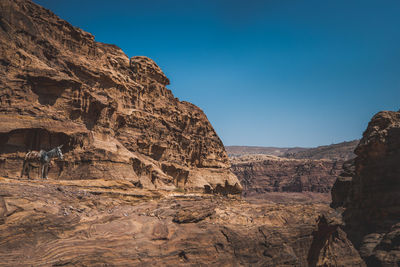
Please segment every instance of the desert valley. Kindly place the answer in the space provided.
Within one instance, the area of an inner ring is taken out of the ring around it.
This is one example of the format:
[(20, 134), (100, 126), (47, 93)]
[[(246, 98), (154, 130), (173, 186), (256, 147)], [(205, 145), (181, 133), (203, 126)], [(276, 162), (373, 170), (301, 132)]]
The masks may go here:
[[(155, 61), (145, 56), (128, 57), (119, 47), (95, 41), (93, 35), (73, 26), (50, 11), (30, 1), (20, 0), (0, 0), (0, 266), (400, 266), (400, 111), (382, 111), (372, 117), (360, 140), (351, 141), (312, 148), (293, 148), (225, 146), (202, 110), (193, 104), (179, 100), (168, 87), (170, 81)], [(51, 160), (47, 179), (43, 178), (39, 167), (32, 165), (22, 169), (28, 151), (47, 151), (61, 146), (62, 155)]]

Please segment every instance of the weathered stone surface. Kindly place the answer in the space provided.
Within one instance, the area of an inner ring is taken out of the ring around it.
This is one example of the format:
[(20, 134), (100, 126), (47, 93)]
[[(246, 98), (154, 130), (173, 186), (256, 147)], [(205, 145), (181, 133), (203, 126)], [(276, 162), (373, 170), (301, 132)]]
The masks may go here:
[(64, 143), (65, 160), (56, 162), (49, 175), (49, 179), (124, 179), (144, 188), (183, 189), (194, 191), (209, 191), (227, 193), (240, 193), (241, 187), (237, 179), (229, 170), (230, 165), (222, 143), (203, 112), (192, 104), (176, 99), (167, 87), (169, 80), (158, 66), (151, 59), (140, 56), (129, 59), (118, 46), (96, 42), (91, 34), (72, 26), (49, 11), (29, 1), (19, 0), (1, 0), (0, 8), (0, 175), (14, 177), (20, 174), (24, 154), (29, 150), (49, 149)]
[[(362, 261), (338, 225), (342, 225), (337, 213), (326, 205), (318, 203), (292, 204), (265, 202), (252, 203), (198, 192), (240, 194), (241, 187), (236, 177), (229, 169), (230, 165), (222, 144), (203, 112), (192, 104), (177, 100), (166, 86), (170, 81), (153, 61), (145, 57), (134, 57), (130, 59), (116, 46), (95, 42), (92, 35), (70, 25), (53, 14), (29, 1), (17, 0), (2, 0), (0, 4), (0, 251), (0, 265), (11, 266), (241, 266), (333, 266), (362, 265)], [(65, 158), (54, 162), (48, 180), (18, 178), (24, 154), (30, 149), (49, 149), (64, 143)], [(397, 239), (395, 233), (382, 238), (386, 243)], [(183, 194), (183, 190), (196, 192)]]
[(326, 218), (324, 214), (318, 218), (318, 227), (317, 231), (313, 232), (313, 242), (309, 251), (308, 258), (309, 266), (365, 266), (365, 263), (361, 259), (358, 253), (352, 244), (347, 238), (346, 233), (341, 228), (342, 224), (336, 217)]
[(400, 112), (383, 111), (375, 115), (371, 120), (355, 152), (357, 156), (354, 163), (354, 168), (338, 179), (332, 191), (333, 206), (343, 211), (343, 217), (346, 224), (345, 230), (349, 238), (359, 250), (361, 255), (369, 266), (395, 266), (400, 264), (400, 250), (399, 235), (400, 209)]
[(235, 146), (227, 147), (227, 151), (232, 163), (231, 169), (238, 177), (244, 189), (243, 196), (254, 199), (255, 198), (284, 201), (319, 202), (323, 202), (327, 203), (331, 202), (331, 196), (330, 191), (337, 177), (342, 172), (342, 165), (345, 159), (353, 158), (356, 155), (352, 152), (359, 140), (346, 142), (313, 148), (302, 148), (298, 147), (292, 148), (256, 147)]
[(250, 197), (258, 195), (262, 196), (270, 192), (313, 192), (329, 194), (332, 186), (337, 176), (341, 171), (343, 162), (339, 161), (325, 160), (315, 160), (289, 159), (265, 155), (248, 155), (246, 156), (232, 158), (232, 165), (231, 169), (233, 173), (237, 175), (243, 187), (243, 195)]
[[(0, 177), (0, 255), (1, 265), (10, 266), (207, 266), (362, 266), (362, 261), (344, 234), (337, 227), (341, 222), (335, 211), (324, 204), (280, 204), (269, 202), (254, 204), (241, 200), (202, 194), (186, 194), (168, 191), (139, 189), (126, 180), (41, 180), (13, 179)], [(326, 220), (317, 222), (322, 213)]]

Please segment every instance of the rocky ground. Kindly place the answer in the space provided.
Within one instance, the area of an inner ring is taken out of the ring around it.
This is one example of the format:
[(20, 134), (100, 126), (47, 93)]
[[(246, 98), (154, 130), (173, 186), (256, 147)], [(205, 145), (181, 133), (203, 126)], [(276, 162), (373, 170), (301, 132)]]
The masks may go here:
[(237, 197), (229, 198), (220, 196), (166, 191), (154, 191), (138, 189), (128, 182), (112, 180), (81, 180), (77, 181), (55, 180), (27, 180), (0, 177), (0, 265), (9, 266), (270, 266), (327, 266), (323, 264), (343, 266), (361, 266), (361, 261), (353, 247), (339, 227), (340, 219), (335, 211), (324, 204), (308, 203), (277, 203), (265, 201), (261, 203), (251, 203)]

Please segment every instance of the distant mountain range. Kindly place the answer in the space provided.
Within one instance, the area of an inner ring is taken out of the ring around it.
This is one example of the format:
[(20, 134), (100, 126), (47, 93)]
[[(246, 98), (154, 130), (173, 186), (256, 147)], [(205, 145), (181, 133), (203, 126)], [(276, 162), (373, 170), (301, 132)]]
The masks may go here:
[(322, 146), (311, 148), (295, 147), (289, 148), (271, 147), (249, 146), (225, 146), (227, 152), (229, 157), (238, 157), (246, 155), (256, 154), (260, 154), (271, 155), (281, 157), (299, 159), (320, 159), (343, 160), (347, 160), (355, 157), (354, 150), (358, 144), (359, 140), (352, 140), (354, 141), (341, 142), (341, 143)]

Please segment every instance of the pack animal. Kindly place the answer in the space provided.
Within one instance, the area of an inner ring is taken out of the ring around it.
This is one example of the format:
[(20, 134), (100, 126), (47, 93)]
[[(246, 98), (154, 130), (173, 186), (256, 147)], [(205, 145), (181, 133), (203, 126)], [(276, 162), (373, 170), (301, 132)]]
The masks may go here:
[(25, 156), (22, 168), (21, 175), (21, 179), (25, 173), (30, 180), (30, 172), (32, 168), (38, 168), (38, 175), (40, 178), (47, 179), (48, 171), (49, 167), (51, 164), (51, 160), (56, 157), (63, 160), (63, 155), (61, 149), (63, 145), (61, 145), (47, 152), (43, 150), (37, 151), (29, 151)]

